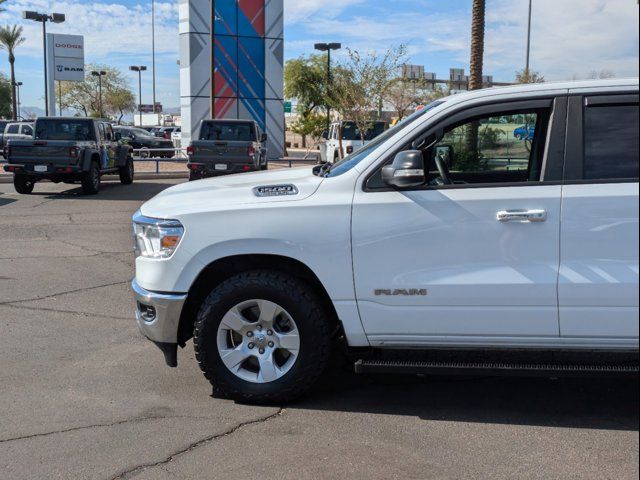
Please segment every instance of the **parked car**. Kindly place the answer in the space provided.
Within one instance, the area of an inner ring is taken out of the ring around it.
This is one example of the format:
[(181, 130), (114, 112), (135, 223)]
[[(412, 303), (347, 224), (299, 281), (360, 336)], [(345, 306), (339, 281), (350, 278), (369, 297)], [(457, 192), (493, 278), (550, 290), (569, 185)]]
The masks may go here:
[[(639, 88), (637, 79), (515, 86), (468, 92), (435, 101), (338, 164), (213, 179), (171, 187), (143, 205), (135, 215), (136, 275), (132, 285), (137, 303), (136, 321), (142, 333), (162, 349), (169, 366), (177, 366), (177, 350), (193, 337), (196, 359), (216, 394), (244, 402), (280, 404), (306, 393), (326, 367), (331, 350), (342, 340), (357, 372), (428, 374), (476, 373), (557, 376), (565, 374), (638, 375), (639, 323)], [(502, 135), (469, 150), (465, 135), (499, 117), (507, 117), (524, 112), (536, 126), (531, 148), (511, 148), (510, 155), (520, 160), (521, 168), (504, 165), (504, 153), (514, 140)]]
[(21, 139), (28, 139), (33, 137), (33, 122), (7, 122), (3, 130), (2, 135), (0, 138), (0, 147), (4, 152), (4, 147), (8, 144), (9, 140), (14, 139), (14, 140)]
[(119, 134), (124, 141), (134, 149), (134, 153), (141, 158), (171, 158), (175, 156), (174, 145), (170, 140), (159, 138), (143, 129), (135, 127), (115, 126), (114, 131)]
[(519, 140), (527, 141), (532, 142), (535, 137), (535, 126), (529, 125), (524, 125), (514, 130), (514, 137)]
[(4, 167), (5, 171), (13, 173), (14, 186), (17, 192), (23, 194), (31, 194), (36, 183), (46, 179), (56, 183), (63, 182), (68, 183), (81, 182), (84, 194), (97, 194), (100, 188), (101, 177), (106, 174), (118, 174), (122, 184), (132, 184), (134, 177), (134, 167), (130, 147), (119, 143), (110, 123), (106, 121), (95, 119), (71, 117), (43, 117), (36, 120), (34, 130), (34, 138), (27, 140), (10, 140), (5, 149), (5, 156), (8, 163)]
[(0, 155), (4, 156), (3, 155), (2, 148), (4, 144), (4, 139), (3, 141), (4, 134), (4, 130), (7, 124), (12, 122), (10, 121), (12, 120), (6, 120), (0, 119)]
[[(389, 128), (388, 122), (375, 122), (371, 124), (369, 129), (365, 133), (363, 142), (360, 130), (355, 122), (351, 121), (338, 122), (333, 123), (327, 135), (326, 148), (326, 161), (334, 163), (347, 156), (350, 155), (370, 142)], [(342, 145), (342, 158), (340, 155), (340, 145)]]
[(154, 136), (159, 137), (166, 139), (171, 139), (174, 132), (181, 132), (181, 127), (159, 127), (159, 128), (153, 131)]
[(267, 170), (268, 164), (266, 143), (267, 139), (266, 134), (260, 134), (258, 125), (255, 121), (239, 120), (206, 120), (201, 123), (197, 139), (186, 149), (189, 158), (188, 165), (190, 172), (190, 180), (196, 180), (208, 177), (261, 170)]

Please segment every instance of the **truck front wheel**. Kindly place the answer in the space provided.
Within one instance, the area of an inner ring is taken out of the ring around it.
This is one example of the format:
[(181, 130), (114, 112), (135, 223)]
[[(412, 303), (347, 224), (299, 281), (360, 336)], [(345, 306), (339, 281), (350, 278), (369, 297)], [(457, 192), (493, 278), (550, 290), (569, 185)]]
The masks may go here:
[(128, 157), (124, 166), (119, 168), (119, 177), (122, 185), (129, 185), (133, 183), (134, 179), (134, 163), (132, 158)]
[(327, 316), (318, 297), (308, 285), (294, 277), (277, 272), (256, 271), (240, 274), (224, 282), (213, 290), (201, 305), (194, 327), (194, 344), (197, 360), (206, 377), (212, 384), (214, 393), (238, 401), (256, 404), (279, 404), (291, 401), (305, 393), (314, 383), (326, 367), (330, 351), (330, 328)]
[(14, 187), (17, 193), (22, 194), (31, 194), (33, 191), (35, 185), (35, 181), (25, 174), (21, 174), (15, 173), (13, 179)]

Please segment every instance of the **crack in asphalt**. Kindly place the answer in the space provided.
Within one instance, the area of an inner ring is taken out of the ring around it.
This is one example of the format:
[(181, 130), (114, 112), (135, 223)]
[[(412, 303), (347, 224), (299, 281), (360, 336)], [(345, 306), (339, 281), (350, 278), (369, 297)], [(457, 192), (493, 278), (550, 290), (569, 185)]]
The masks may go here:
[(78, 311), (58, 309), (47, 307), (36, 307), (12, 304), (8, 303), (6, 304), (0, 304), (0, 306), (7, 308), (23, 309), (27, 310), (36, 311), (41, 311), (70, 314), (79, 315), (86, 317), (102, 318), (106, 319), (121, 320), (132, 320), (133, 316), (125, 317), (114, 316), (91, 312), (82, 311)]
[(186, 447), (171, 454), (159, 461), (142, 464), (126, 470), (109, 479), (112, 480), (127, 480), (132, 478), (145, 469), (157, 467), (161, 468), (171, 462), (178, 457), (188, 453), (199, 447), (219, 439), (232, 435), (245, 427), (253, 425), (267, 422), (273, 419), (281, 417), (285, 413), (285, 409), (281, 407), (278, 411), (269, 415), (253, 420), (242, 422), (221, 433), (211, 435), (190, 444)]
[(56, 293), (44, 296), (23, 299), (0, 301), (0, 305), (9, 305), (32, 301), (35, 301), (47, 299), (63, 295), (84, 292), (101, 288), (119, 285), (128, 284), (128, 281), (121, 281), (107, 284), (90, 287), (85, 287), (78, 289)]
[(77, 431), (96, 428), (107, 428), (121, 425), (129, 423), (139, 423), (147, 421), (170, 419), (183, 419), (206, 420), (212, 420), (212, 417), (192, 416), (160, 416), (151, 416), (139, 417), (108, 423), (95, 424), (69, 428), (47, 432), (33, 434), (15, 437), (4, 439), (0, 439), (0, 444), (5, 443), (22, 440), (49, 436), (57, 434), (67, 433)]

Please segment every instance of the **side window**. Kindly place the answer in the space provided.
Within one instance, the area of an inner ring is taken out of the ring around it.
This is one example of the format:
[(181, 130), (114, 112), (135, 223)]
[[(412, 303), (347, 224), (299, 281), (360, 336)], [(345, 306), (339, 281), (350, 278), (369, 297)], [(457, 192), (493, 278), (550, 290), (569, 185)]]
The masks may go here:
[(444, 173), (453, 184), (464, 184), (536, 182), (541, 180), (544, 145), (546, 140), (548, 111), (539, 111), (497, 113), (490, 116), (471, 119), (446, 129), (443, 137), (430, 151), (426, 152), (425, 164), (429, 168), (428, 181), (430, 185), (440, 185), (447, 182), (442, 178)]
[(25, 125), (24, 124), (22, 133), (25, 135), (33, 136), (33, 131), (32, 127), (28, 125)]
[(114, 136), (111, 124), (104, 124), (106, 136), (106, 138), (108, 141), (112, 141), (114, 138)]
[(584, 165), (583, 174), (584, 180), (633, 179), (639, 179), (639, 105), (596, 105), (585, 108), (584, 117)]
[(19, 132), (19, 125), (15, 124), (8, 126), (7, 131), (6, 133), (13, 134), (18, 134)]
[(105, 140), (105, 128), (103, 123), (99, 123), (98, 125), (99, 133), (100, 140), (103, 141)]

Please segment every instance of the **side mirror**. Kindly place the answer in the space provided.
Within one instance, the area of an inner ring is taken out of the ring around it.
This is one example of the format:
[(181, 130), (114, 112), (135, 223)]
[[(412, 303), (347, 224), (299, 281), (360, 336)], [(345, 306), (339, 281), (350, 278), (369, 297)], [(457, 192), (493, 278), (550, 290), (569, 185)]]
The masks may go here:
[(120, 141), (122, 138), (122, 134), (119, 132), (115, 132), (114, 135), (114, 137), (116, 141)]
[(392, 164), (382, 168), (382, 179), (387, 185), (398, 188), (414, 187), (423, 185), (426, 181), (426, 177), (424, 169), (424, 161), (422, 152), (415, 150), (401, 152), (396, 156)]
[(266, 133), (262, 133), (260, 137), (260, 141), (261, 143), (265, 143), (267, 141), (268, 137)]

